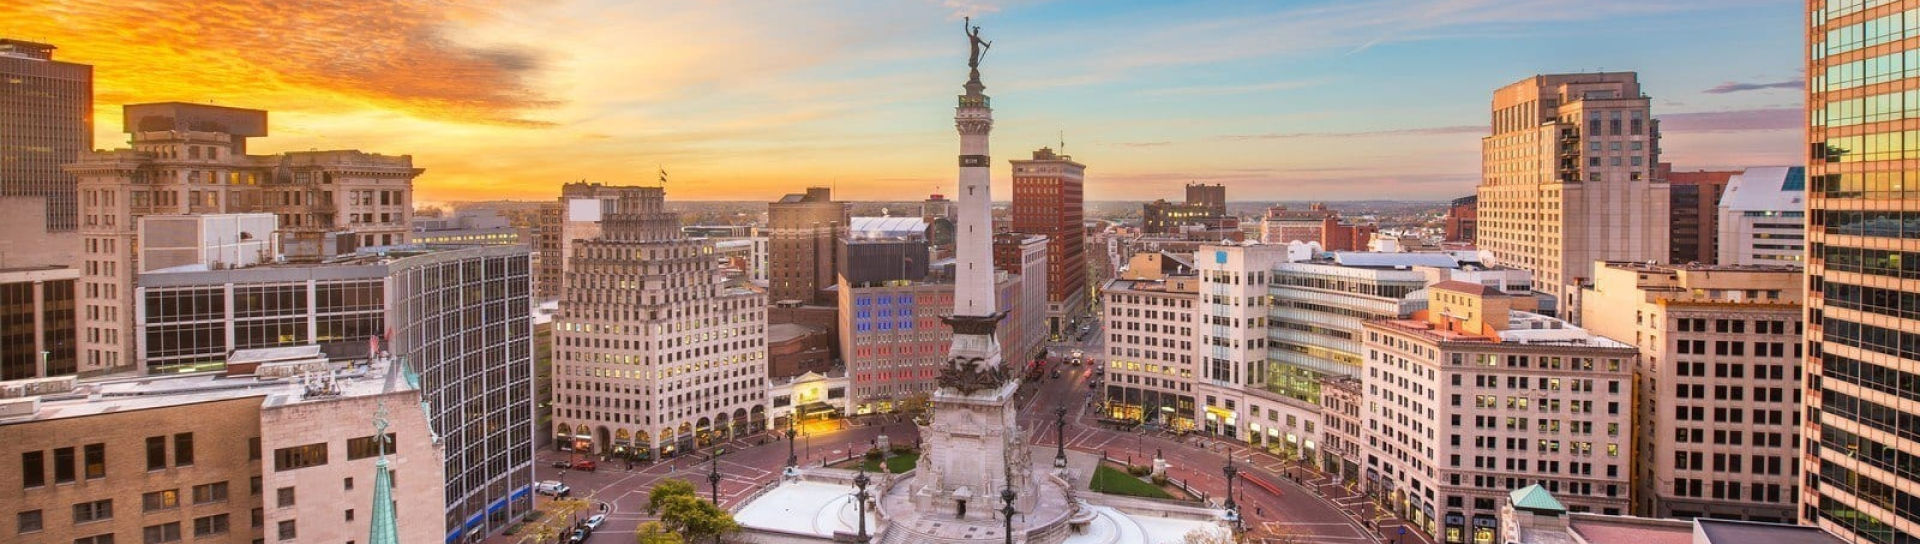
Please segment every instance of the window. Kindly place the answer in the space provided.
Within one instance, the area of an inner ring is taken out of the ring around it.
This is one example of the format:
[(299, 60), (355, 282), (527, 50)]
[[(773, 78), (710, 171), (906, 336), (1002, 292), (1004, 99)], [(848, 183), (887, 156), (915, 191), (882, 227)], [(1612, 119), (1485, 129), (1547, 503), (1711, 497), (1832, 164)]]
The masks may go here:
[(41, 487), (45, 485), (45, 452), (37, 451), (22, 452), (21, 467), (23, 488)]
[(84, 447), (85, 475), (86, 479), (96, 479), (105, 477), (106, 463), (105, 444), (89, 444)]
[(112, 519), (112, 509), (111, 498), (73, 505), (73, 516), (75, 524)]
[(80, 538), (74, 540), (74, 544), (114, 544), (113, 535), (109, 533)]
[(278, 540), (291, 540), (297, 538), (297, 528), (295, 520), (287, 520), (278, 522), (277, 533)]
[(202, 504), (214, 502), (219, 502), (227, 500), (228, 494), (228, 484), (225, 482), (214, 482), (216, 483), (205, 484), (194, 486), (192, 490), (194, 504)]
[(54, 449), (54, 478), (56, 483), (70, 483), (76, 480), (75, 461), (75, 448), (68, 447)]
[(142, 541), (146, 544), (161, 544), (171, 542), (177, 542), (181, 540), (180, 525), (178, 521), (163, 524), (144, 527)]
[(166, 466), (166, 458), (165, 447), (166, 438), (163, 436), (146, 437), (146, 458), (147, 470), (151, 471), (164, 469)]
[(194, 519), (194, 536), (199, 537), (226, 534), (229, 530), (229, 514), (219, 514)]
[(251, 528), (258, 529), (263, 527), (264, 517), (263, 508), (257, 507), (251, 510), (250, 516), (251, 522), (250, 524)]
[(250, 496), (257, 497), (263, 493), (263, 481), (261, 476), (254, 476), (250, 478)]
[[(366, 437), (350, 438), (347, 444), (348, 450), (348, 460), (356, 460), (380, 455), (379, 445), (371, 435)], [(394, 433), (386, 433), (385, 438), (385, 453), (393, 455), (396, 451), (396, 438)]]
[(355, 513), (354, 509), (347, 509), (344, 513), (345, 521), (350, 522), (354, 521)]
[(284, 487), (277, 490), (277, 500), (276, 505), (283, 508), (295, 505), (295, 488), (291, 487)]
[(192, 433), (179, 433), (174, 436), (175, 456), (175, 466), (189, 466), (194, 464), (193, 436)]
[(275, 453), (275, 471), (284, 471), (327, 464), (327, 444), (323, 442), (277, 449)]
[(148, 512), (179, 507), (179, 496), (177, 488), (168, 490), (156, 491), (143, 494), (143, 511)]
[(25, 511), (17, 513), (17, 532), (21, 534), (33, 533), (42, 531), (44, 523), (41, 510), (35, 510)]

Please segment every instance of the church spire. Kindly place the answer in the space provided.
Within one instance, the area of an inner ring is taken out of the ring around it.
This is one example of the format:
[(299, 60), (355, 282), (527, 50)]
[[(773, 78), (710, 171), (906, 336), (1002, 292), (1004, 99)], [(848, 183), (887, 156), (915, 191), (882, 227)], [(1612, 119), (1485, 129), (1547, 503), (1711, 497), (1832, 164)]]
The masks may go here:
[(374, 423), (376, 430), (374, 438), (378, 449), (378, 457), (375, 464), (376, 472), (374, 481), (373, 504), (369, 540), (369, 544), (400, 544), (392, 494), (392, 481), (388, 468), (388, 461), (385, 456), (387, 443), (386, 430), (389, 425), (387, 418), (388, 413), (382, 400), (375, 414)]

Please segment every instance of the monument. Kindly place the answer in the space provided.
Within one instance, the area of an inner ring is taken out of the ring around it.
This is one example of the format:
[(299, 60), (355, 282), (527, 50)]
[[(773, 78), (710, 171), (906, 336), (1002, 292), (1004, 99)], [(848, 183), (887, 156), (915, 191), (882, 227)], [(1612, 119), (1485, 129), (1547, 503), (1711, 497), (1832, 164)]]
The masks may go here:
[(970, 42), (969, 74), (955, 111), (955, 126), (960, 135), (958, 190), (952, 216), (956, 227), (953, 313), (942, 318), (953, 331), (947, 359), (930, 400), (931, 418), (920, 430), (925, 445), (915, 470), (881, 477), (877, 497), (866, 494), (867, 473), (821, 467), (790, 470), (787, 477), (734, 512), (742, 528), (741, 542), (857, 542), (874, 526), (880, 543), (952, 544), (983, 542), (1042, 544), (1158, 544), (1178, 541), (1191, 531), (1223, 528), (1225, 519), (1218, 510), (1201, 504), (1185, 505), (1109, 496), (1090, 498), (1085, 479), (1099, 461), (1095, 455), (1058, 449), (1056, 459), (1034, 460), (1027, 434), (1018, 427), (1015, 398), (1020, 380), (1006, 366), (995, 332), (1006, 315), (998, 310), (993, 267), (989, 139), (993, 123), (991, 104), (980, 75), (979, 63), (991, 44), (969, 20), (962, 26)]
[(958, 188), (954, 212), (956, 265), (953, 313), (942, 318), (954, 330), (946, 364), (938, 376), (939, 389), (931, 396), (932, 419), (922, 431), (927, 447), (919, 466), (922, 475), (916, 483), (914, 504), (923, 512), (950, 512), (959, 519), (993, 520), (1003, 489), (1016, 490), (1015, 508), (1027, 512), (1033, 503), (1028, 448), (1017, 424), (1013, 399), (1018, 383), (1007, 368), (994, 332), (1006, 314), (998, 311), (992, 252), (991, 186), (989, 140), (993, 122), (990, 100), (980, 79), (979, 62), (991, 43), (981, 39), (979, 26), (963, 26), (970, 41), (969, 76), (956, 106), (955, 125), (960, 137)]

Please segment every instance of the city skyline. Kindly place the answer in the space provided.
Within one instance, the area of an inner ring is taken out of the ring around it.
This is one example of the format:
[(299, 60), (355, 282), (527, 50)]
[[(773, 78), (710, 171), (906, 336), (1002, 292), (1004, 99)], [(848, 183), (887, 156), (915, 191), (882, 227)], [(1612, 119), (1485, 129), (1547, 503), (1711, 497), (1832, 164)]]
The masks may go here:
[(61, 59), (96, 65), (95, 148), (121, 147), (119, 104), (177, 100), (272, 110), (276, 132), (258, 143), (264, 153), (346, 147), (411, 155), (429, 172), (418, 180), (419, 202), (544, 198), (568, 180), (649, 183), (664, 165), (675, 200), (768, 200), (802, 185), (834, 185), (849, 200), (916, 198), (951, 185), (937, 111), (954, 77), (939, 67), (956, 59), (943, 41), (968, 13), (990, 22), (1009, 46), (995, 51), (988, 91), (1002, 98), (1003, 148), (1029, 149), (1065, 140), (1068, 153), (1091, 165), (1087, 200), (1166, 198), (1183, 181), (1226, 183), (1242, 199), (1447, 198), (1471, 193), (1481, 174), (1474, 155), (1486, 130), (1486, 89), (1538, 73), (1637, 70), (1663, 124), (1665, 157), (1682, 170), (1796, 163), (1803, 116), (1798, 45), (1768, 38), (1801, 26), (1801, 11), (1786, 1), (1761, 10), (1747, 2), (1614, 2), (1592, 7), (1558, 0), (1437, 2), (1355, 2), (1230, 8), (1123, 4), (930, 2), (820, 7), (702, 5), (625, 8), (578, 1), (553, 5), (506, 1), (474, 6), (315, 4), (291, 19), (264, 5), (191, 6), (82, 2), (0, 7), (0, 34), (55, 44)]

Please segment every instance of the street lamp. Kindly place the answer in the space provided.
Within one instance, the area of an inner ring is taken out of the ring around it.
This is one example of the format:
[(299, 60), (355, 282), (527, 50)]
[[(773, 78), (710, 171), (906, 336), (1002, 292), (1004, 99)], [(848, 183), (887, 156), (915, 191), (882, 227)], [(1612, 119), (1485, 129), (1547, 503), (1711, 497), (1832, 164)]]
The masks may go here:
[(796, 426), (797, 421), (790, 416), (789, 421), (789, 428), (786, 432), (786, 436), (789, 443), (789, 458), (786, 465), (790, 468), (797, 466), (797, 459), (794, 441), (797, 434)]
[(1012, 516), (1016, 513), (1013, 504), (1016, 498), (1016, 493), (1009, 484), (1002, 490), (1001, 495), (1004, 505), (1001, 510), (1004, 519), (1005, 535), (1005, 540), (1006, 544), (1013, 544), (1014, 540), (1012, 530)]
[(1224, 505), (1228, 511), (1237, 511), (1237, 506), (1234, 499), (1233, 486), (1234, 488), (1234, 480), (1239, 471), (1232, 461), (1231, 454), (1227, 458), (1227, 463), (1223, 468), (1223, 473), (1226, 479), (1227, 489), (1227, 495)]
[(857, 488), (855, 496), (857, 502), (858, 532), (856, 538), (858, 543), (864, 544), (869, 541), (865, 523), (865, 504), (869, 496), (866, 489), (871, 481), (862, 466), (853, 481)]
[(1066, 406), (1063, 404), (1056, 408), (1055, 412), (1056, 418), (1056, 426), (1057, 452), (1055, 462), (1055, 467), (1065, 467), (1067, 463), (1066, 456), (1064, 450), (1064, 431), (1065, 417), (1068, 411)]
[(716, 449), (710, 456), (711, 468), (708, 477), (710, 483), (712, 502), (718, 508), (718, 485), (721, 479), (721, 475), (718, 471), (717, 464), (718, 457), (724, 452), (720, 449)]

